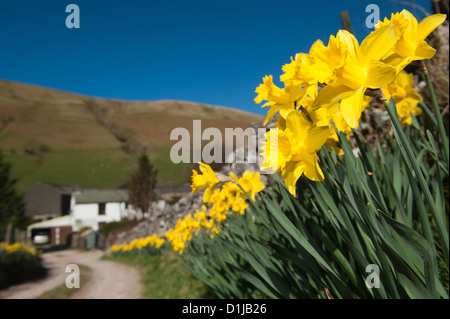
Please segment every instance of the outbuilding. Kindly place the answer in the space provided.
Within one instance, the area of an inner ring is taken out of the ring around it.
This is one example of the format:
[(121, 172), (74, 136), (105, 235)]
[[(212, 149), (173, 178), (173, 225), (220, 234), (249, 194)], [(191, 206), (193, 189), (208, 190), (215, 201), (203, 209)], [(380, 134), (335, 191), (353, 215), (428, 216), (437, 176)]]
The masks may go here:
[(137, 214), (128, 204), (128, 192), (122, 189), (108, 190), (101, 190), (93, 189), (89, 190), (74, 191), (70, 195), (70, 209), (67, 215), (57, 217), (32, 224), (27, 227), (27, 239), (30, 244), (51, 246), (56, 245), (71, 245), (72, 234), (88, 228), (97, 231), (104, 224), (120, 220)]

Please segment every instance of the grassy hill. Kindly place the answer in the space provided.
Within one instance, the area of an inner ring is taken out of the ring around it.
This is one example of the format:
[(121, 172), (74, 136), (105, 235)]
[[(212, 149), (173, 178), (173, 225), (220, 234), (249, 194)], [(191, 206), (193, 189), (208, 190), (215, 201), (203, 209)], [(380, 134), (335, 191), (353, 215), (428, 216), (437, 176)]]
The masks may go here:
[(175, 141), (170, 141), (170, 132), (177, 127), (184, 127), (192, 133), (192, 119), (202, 119), (202, 129), (209, 127), (217, 127), (223, 132), (225, 128), (247, 127), (251, 124), (262, 120), (261, 116), (234, 109), (189, 102), (170, 100), (143, 102), (135, 102), (97, 98), (31, 85), (9, 81), (0, 80), (0, 148), (13, 166), (13, 175), (19, 179), (18, 187), (20, 191), (24, 191), (38, 181), (45, 181), (69, 185), (78, 185), (84, 188), (108, 188), (117, 187), (125, 183), (131, 173), (136, 167), (136, 156), (143, 151), (147, 152), (158, 168), (161, 182), (185, 182), (187, 164), (174, 164), (170, 161), (169, 152)]

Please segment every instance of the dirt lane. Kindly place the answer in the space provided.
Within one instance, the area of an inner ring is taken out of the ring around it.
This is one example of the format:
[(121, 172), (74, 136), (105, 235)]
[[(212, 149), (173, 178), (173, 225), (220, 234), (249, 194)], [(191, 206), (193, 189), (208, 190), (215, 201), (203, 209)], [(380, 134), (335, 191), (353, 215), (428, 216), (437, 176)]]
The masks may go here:
[(71, 250), (63, 250), (65, 251), (50, 252), (42, 254), (43, 264), (48, 270), (46, 278), (9, 287), (4, 290), (0, 290), (0, 299), (32, 299), (37, 297), (47, 291), (55, 288), (65, 283), (67, 277), (70, 273), (65, 272), (67, 264), (73, 264), (84, 265), (92, 269), (89, 281), (81, 286), (71, 299), (137, 299), (141, 297), (142, 290), (142, 286), (140, 282), (141, 276), (138, 270), (130, 266), (111, 261), (104, 260), (100, 260), (104, 253), (98, 250), (83, 251)]

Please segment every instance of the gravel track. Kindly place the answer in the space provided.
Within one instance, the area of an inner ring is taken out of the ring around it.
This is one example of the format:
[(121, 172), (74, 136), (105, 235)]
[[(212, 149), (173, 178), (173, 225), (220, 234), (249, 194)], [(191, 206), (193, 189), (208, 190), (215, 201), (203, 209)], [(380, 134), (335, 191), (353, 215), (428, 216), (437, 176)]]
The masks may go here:
[(83, 265), (91, 268), (91, 273), (87, 283), (82, 283), (80, 288), (69, 298), (74, 299), (140, 299), (142, 292), (141, 275), (137, 269), (133, 267), (112, 261), (104, 260), (99, 259), (104, 255), (104, 252), (99, 250), (79, 251), (70, 249), (61, 251), (42, 253), (43, 266), (48, 269), (47, 276), (44, 278), (12, 286), (6, 289), (0, 291), (0, 299), (32, 299), (36, 298), (45, 292), (53, 289), (65, 283), (67, 276), (71, 273), (65, 272), (67, 265), (72, 264)]

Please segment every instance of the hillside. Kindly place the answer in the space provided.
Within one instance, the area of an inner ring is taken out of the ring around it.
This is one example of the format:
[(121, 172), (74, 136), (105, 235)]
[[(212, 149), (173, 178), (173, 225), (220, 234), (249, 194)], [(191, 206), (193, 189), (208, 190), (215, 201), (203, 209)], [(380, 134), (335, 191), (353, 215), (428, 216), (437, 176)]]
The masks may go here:
[(192, 133), (192, 119), (202, 119), (202, 129), (209, 127), (217, 127), (223, 132), (224, 128), (247, 127), (251, 124), (262, 120), (261, 116), (229, 108), (182, 101), (168, 100), (144, 102), (136, 102), (90, 97), (37, 86), (9, 81), (0, 80), (0, 148), (13, 165), (13, 175), (19, 179), (19, 190), (24, 191), (37, 181), (43, 181), (94, 188), (115, 187), (122, 185), (127, 179), (131, 171), (135, 169), (135, 156), (145, 150), (159, 168), (161, 180), (167, 182), (183, 182), (186, 177), (185, 171), (187, 165), (176, 165), (170, 162), (169, 150), (175, 142), (170, 140), (170, 132), (177, 127), (184, 127)]

